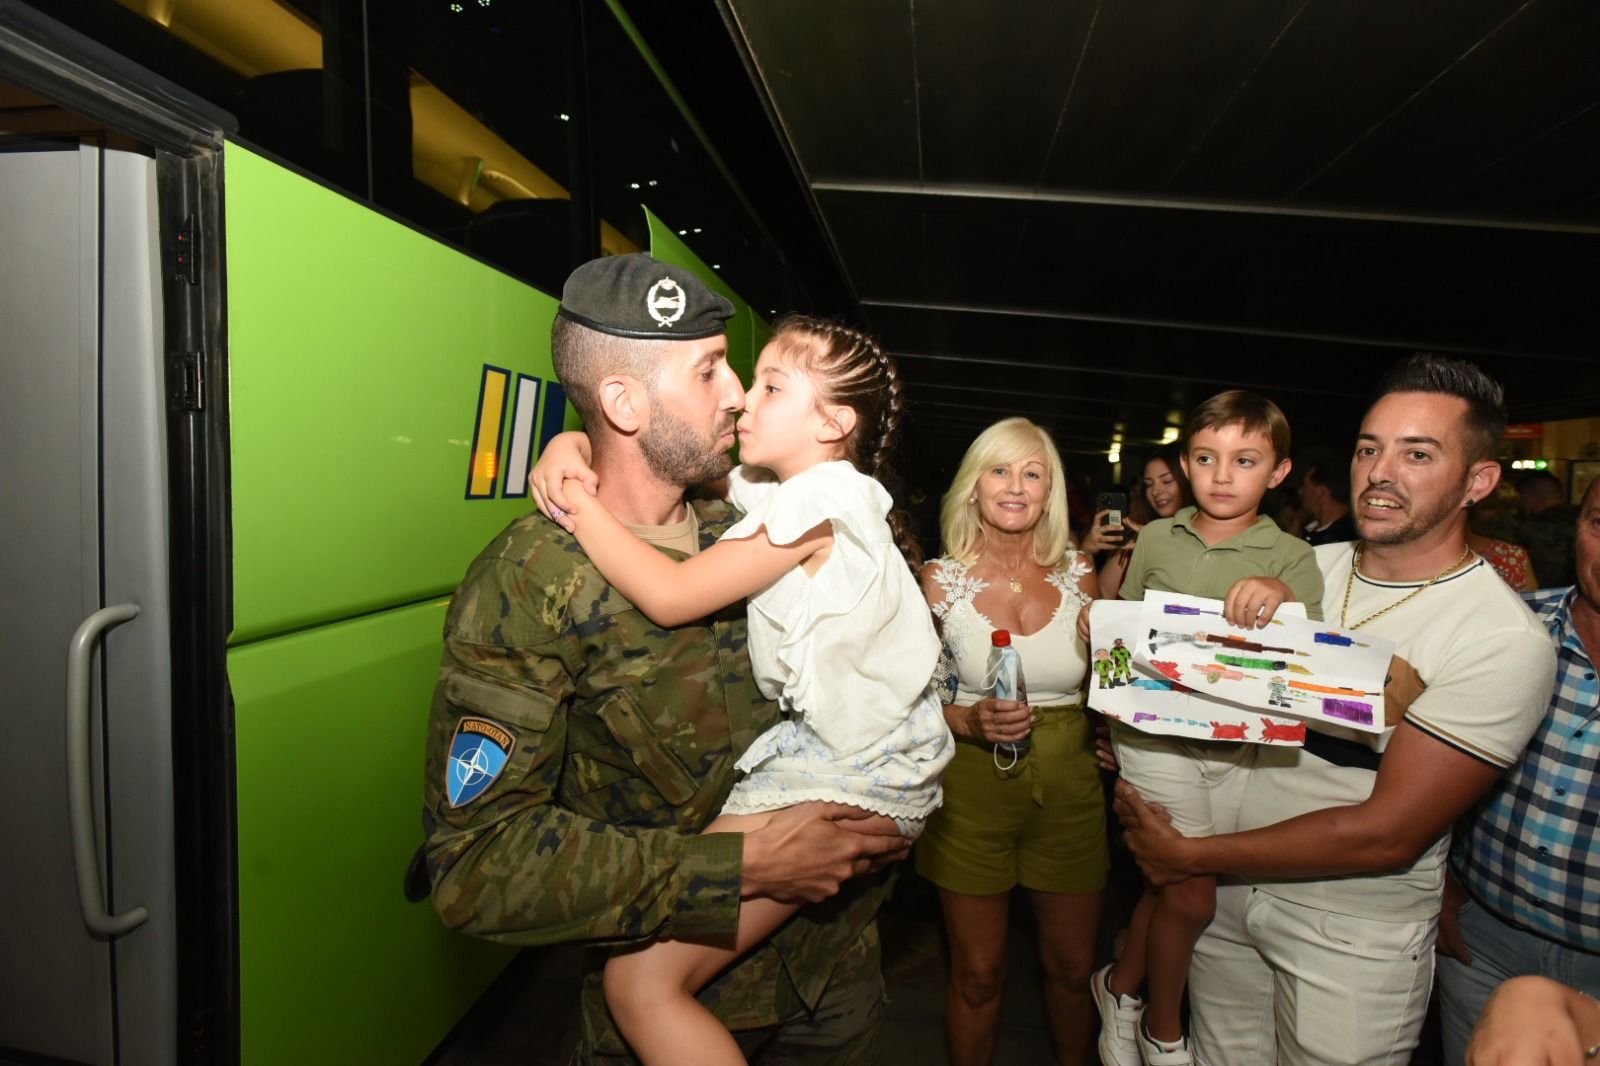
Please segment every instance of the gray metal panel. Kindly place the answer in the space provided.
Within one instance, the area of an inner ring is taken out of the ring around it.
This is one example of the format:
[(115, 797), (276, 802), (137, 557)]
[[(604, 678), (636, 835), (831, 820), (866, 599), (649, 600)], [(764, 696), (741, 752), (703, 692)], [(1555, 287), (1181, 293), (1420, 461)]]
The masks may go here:
[(86, 150), (0, 154), (0, 314), (6, 351), (0, 362), (0, 512), (8, 516), (0, 526), (0, 614), (6, 639), (0, 642), (0, 727), (0, 799), (8, 813), (0, 850), (26, 858), (26, 875), (0, 877), (0, 1045), (82, 1062), (110, 1062), (110, 952), (86, 933), (78, 912), (65, 806), (64, 665), (68, 641), (81, 619), (99, 606), (97, 542), (97, 264), (98, 154)]
[(106, 712), (111, 849), (108, 898), (113, 913), (144, 905), (151, 919), (116, 942), (119, 1063), (135, 1066), (176, 1062), (176, 938), (168, 582), (167, 493), (155, 161), (143, 155), (107, 151), (104, 170), (102, 418), (105, 602), (140, 604), (141, 616), (111, 635), (105, 648), (108, 682)]

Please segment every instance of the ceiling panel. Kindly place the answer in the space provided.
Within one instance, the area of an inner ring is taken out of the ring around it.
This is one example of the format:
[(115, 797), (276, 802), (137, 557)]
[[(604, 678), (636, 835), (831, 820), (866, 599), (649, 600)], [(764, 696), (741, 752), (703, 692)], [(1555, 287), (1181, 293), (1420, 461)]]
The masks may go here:
[[(1387, 201), (1425, 209), (1438, 203), (1459, 178), (1499, 161), (1508, 174), (1520, 174), (1526, 161), (1518, 149), (1562, 127), (1600, 102), (1600, 64), (1594, 63), (1594, 42), (1600, 39), (1600, 6), (1586, 0), (1550, 0), (1527, 6), (1418, 91), (1303, 190), (1302, 196), (1314, 200), (1326, 192), (1344, 201), (1379, 203)], [(1528, 175), (1524, 182), (1502, 184), (1501, 195), (1527, 217), (1560, 217), (1567, 195), (1547, 187), (1548, 172)], [(1592, 191), (1600, 147), (1589, 139), (1568, 162)]]
[(935, 183), (974, 184), (1034, 183), (1042, 179), (1084, 39), (1095, 17), (1094, 8), (1080, 4), (1041, 4), (1033, 0), (987, 0), (983, 3), (926, 3), (914, 5), (920, 104), (919, 121), (923, 167), (920, 174), (905, 174)]
[(914, 175), (918, 172), (916, 55), (908, 5), (850, 0), (790, 0), (737, 6), (751, 56), (799, 157), (802, 168), (810, 180), (842, 179), (884, 173)]
[(1586, 0), (1240, 0), (1218, 7), (1185, 0), (905, 0), (896, 3), (723, 0), (750, 51), (867, 322), (902, 362), (918, 467), (943, 472), (979, 428), (1012, 412), (1044, 422), (1099, 475), (1110, 441), (1153, 442), (1191, 406), (1230, 384), (1258, 389), (1281, 402), (1302, 442), (1349, 443), (1372, 383), (1401, 355), (1424, 347), (1470, 357), (1503, 382), (1514, 419), (1600, 416), (1600, 83), (1600, 6)]
[[(1270, 200), (1306, 200), (1306, 187), (1372, 130), (1386, 121), (1529, 1), (1521, 0), (1470, 3), (1424, 2), (1396, 4), (1381, 0), (1338, 3), (1307, 3), (1221, 117), (1169, 190), (1191, 195)], [(1348, 204), (1335, 183), (1318, 186), (1316, 202)], [(1394, 206), (1390, 197), (1362, 202), (1371, 207)], [(1441, 136), (1454, 136), (1454, 127), (1436, 131)]]

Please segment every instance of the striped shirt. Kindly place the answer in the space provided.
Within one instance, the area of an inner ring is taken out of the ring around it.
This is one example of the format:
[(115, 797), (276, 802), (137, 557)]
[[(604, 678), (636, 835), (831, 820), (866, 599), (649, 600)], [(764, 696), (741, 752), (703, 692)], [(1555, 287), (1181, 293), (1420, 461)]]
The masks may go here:
[(1454, 871), (1473, 897), (1505, 921), (1563, 945), (1591, 952), (1600, 951), (1600, 852), (1596, 848), (1600, 808), (1600, 690), (1594, 662), (1572, 625), (1571, 612), (1577, 588), (1540, 590), (1523, 596), (1537, 617), (1547, 628), (1557, 652), (1557, 684), (1543, 720), (1519, 763), (1509, 771), (1470, 816), (1454, 847)]

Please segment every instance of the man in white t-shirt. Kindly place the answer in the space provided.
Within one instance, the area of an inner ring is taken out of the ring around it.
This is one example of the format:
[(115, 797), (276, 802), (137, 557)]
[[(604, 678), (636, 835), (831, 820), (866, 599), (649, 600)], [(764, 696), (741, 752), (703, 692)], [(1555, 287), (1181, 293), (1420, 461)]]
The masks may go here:
[(1189, 984), (1195, 1061), (1202, 1066), (1274, 1065), (1403, 1066), (1416, 1046), (1432, 982), (1434, 944), (1450, 825), (1520, 756), (1549, 699), (1555, 664), (1548, 638), (1518, 597), (1465, 544), (1467, 507), (1493, 490), (1501, 473), (1494, 456), (1505, 419), (1500, 387), (1470, 364), (1419, 354), (1390, 369), (1362, 423), (1352, 463), (1353, 510), (1363, 541), (1317, 548), (1325, 583), (1323, 617), (1337, 631), (1379, 634), (1399, 645), (1386, 700), (1389, 728), (1376, 736), (1313, 723), (1304, 749), (1260, 749), (1241, 785), (1239, 830), (1209, 837), (1183, 838), (1123, 783), (1118, 804), (1130, 846), (1148, 876), (1160, 884), (1205, 872), (1229, 877), (1219, 890), (1217, 916), (1196, 947)]

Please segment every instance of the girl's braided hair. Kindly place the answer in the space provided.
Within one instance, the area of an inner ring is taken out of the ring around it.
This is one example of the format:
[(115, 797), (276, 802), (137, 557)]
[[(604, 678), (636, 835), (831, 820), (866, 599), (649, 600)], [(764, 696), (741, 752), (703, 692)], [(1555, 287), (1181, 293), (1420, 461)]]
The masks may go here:
[[(891, 462), (903, 410), (903, 386), (896, 364), (873, 337), (861, 331), (823, 318), (791, 313), (778, 321), (770, 342), (808, 373), (822, 403), (848, 406), (856, 412), (856, 425), (844, 441), (845, 456), (859, 471), (878, 480), (898, 500), (900, 486)], [(896, 506), (887, 517), (897, 546), (913, 570), (922, 563), (922, 551), (912, 532), (908, 513)]]

